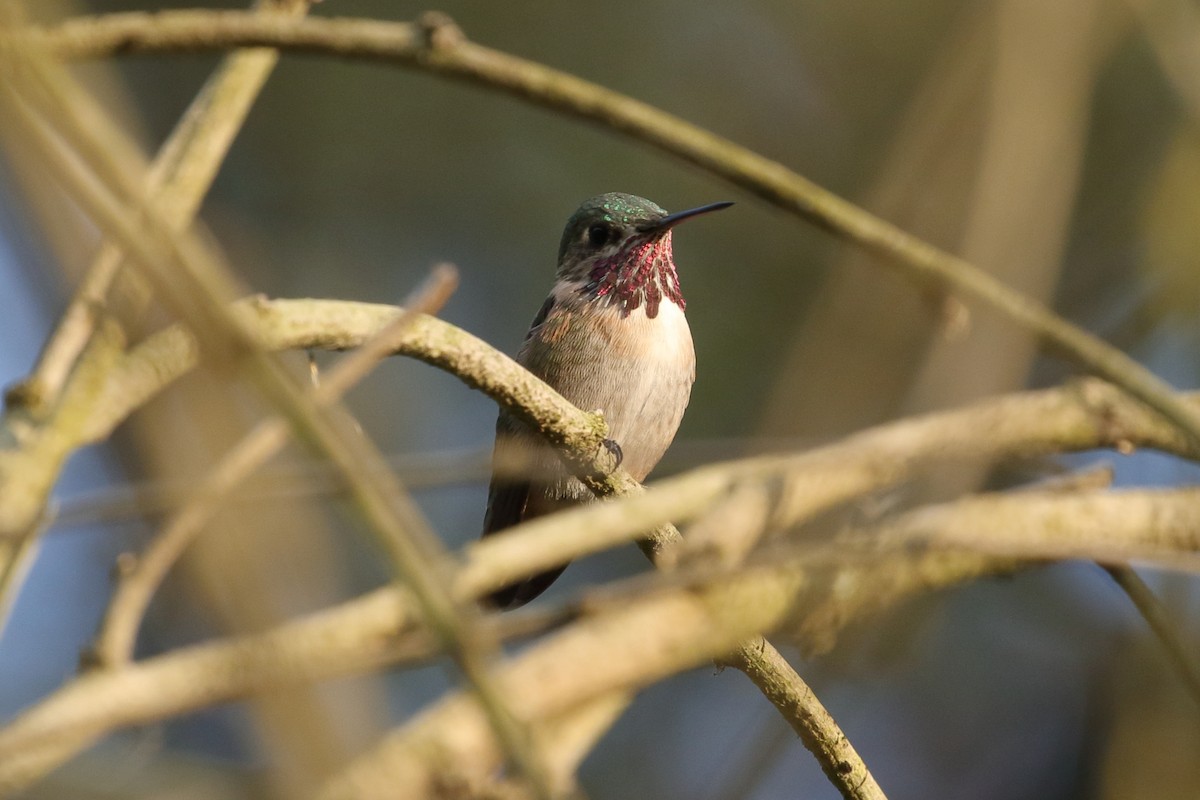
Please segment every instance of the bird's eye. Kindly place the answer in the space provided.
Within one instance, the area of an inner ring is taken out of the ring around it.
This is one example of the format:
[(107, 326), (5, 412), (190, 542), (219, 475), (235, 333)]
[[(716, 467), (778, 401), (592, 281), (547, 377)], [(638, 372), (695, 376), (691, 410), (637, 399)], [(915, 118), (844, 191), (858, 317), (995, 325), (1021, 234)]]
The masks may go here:
[(587, 232), (587, 238), (590, 245), (596, 248), (600, 248), (609, 242), (612, 230), (608, 225), (597, 224), (591, 226)]

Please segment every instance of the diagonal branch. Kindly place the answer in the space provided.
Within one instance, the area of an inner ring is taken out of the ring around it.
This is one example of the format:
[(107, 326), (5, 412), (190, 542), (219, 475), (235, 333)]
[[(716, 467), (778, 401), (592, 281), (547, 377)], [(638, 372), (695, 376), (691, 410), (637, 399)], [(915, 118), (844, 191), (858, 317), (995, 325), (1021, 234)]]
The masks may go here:
[[(249, 110), (279, 58), (279, 50), (257, 49), (233, 52), (216, 69), (170, 135), (145, 174), (146, 192), (170, 223), (183, 228), (193, 219)], [(6, 392), (9, 409), (24, 407), (36, 415), (42, 414), (57, 401), (76, 358), (90, 340), (96, 324), (96, 309), (106, 305), (107, 295), (123, 264), (121, 249), (107, 242), (95, 257), (42, 352), (30, 376)], [(259, 13), (305, 14), (308, 10), (309, 0), (258, 0)], [(68, 83), (69, 76), (61, 71), (56, 78), (69, 89), (73, 106), (91, 102), (91, 98), (81, 89)], [(111, 142), (124, 138), (120, 130), (105, 124), (102, 135)], [(114, 142), (114, 149), (133, 151), (136, 147), (129, 141)], [(108, 119), (98, 112), (89, 117), (104, 125)]]
[[(184, 228), (194, 216), (252, 104), (278, 60), (278, 50), (237, 51), (226, 57), (193, 101), (145, 174), (146, 193), (160, 208), (170, 223)], [(110, 290), (122, 275), (127, 293), (140, 299), (134, 305), (144, 305), (146, 295), (143, 283), (130, 271), (122, 272), (123, 254), (117, 246), (107, 241), (92, 261), (41, 353), (30, 375), (5, 391), (4, 430), (43, 424), (61, 400), (65, 385), (83, 351), (90, 345), (119, 347), (121, 343), (113, 336), (96, 336), (102, 309), (108, 307)], [(115, 152), (132, 152), (136, 149), (99, 109), (91, 108), (92, 98), (72, 81), (66, 70), (56, 70), (56, 77), (75, 107), (87, 110), (88, 117)], [(0, 550), (0, 609), (13, 599), (16, 592), (14, 584), (27, 551), (31, 553), (39, 532), (29, 529), (19, 549), (6, 554)], [(257, 0), (256, 5), (262, 12), (301, 14), (308, 12), (309, 0)], [(133, 157), (125, 160), (139, 174), (143, 165)]]
[[(175, 512), (137, 559), (122, 569), (92, 649), (93, 660), (101, 666), (115, 668), (125, 665), (132, 659), (137, 632), (149, 602), (168, 572), (186, 548), (223, 505), (228, 495), (287, 443), (289, 430), (282, 419), (274, 417), (260, 423), (229, 452)], [(397, 317), (377, 334), (337, 364), (313, 395), (315, 402), (323, 406), (336, 402), (375, 365), (394, 350), (396, 340), (417, 314), (431, 314), (441, 307), (457, 285), (457, 270), (444, 263), (435, 268), (427, 283), (410, 298), (411, 311)]]
[[(14, 751), (0, 747), (0, 754), (13, 756), (11, 770), (21, 765), (32, 722), (71, 713), (64, 725), (90, 734), (42, 764), (41, 771), (116, 725), (130, 724), (240, 696), (276, 681), (305, 680), (377, 666), (389, 641), (416, 620), (403, 592), (387, 591), (278, 630), (278, 638), (254, 638), (184, 650), (137, 666), (103, 681), (88, 675), (26, 714), (12, 729)], [(1119, 392), (1097, 381), (1079, 386), (1000, 398), (970, 408), (884, 426), (809, 456), (792, 457), (792, 467), (811, 478), (798, 484), (816, 492), (828, 477), (835, 488), (820, 501), (901, 479), (926, 459), (949, 458), (989, 446), (1009, 455), (1033, 455), (1055, 449), (1081, 449), (1123, 443), (1179, 450), (1187, 445), (1170, 427)], [(542, 557), (554, 563), (613, 543), (612, 530), (625, 529), (624, 540), (633, 538), (658, 515), (671, 519), (682, 500), (666, 501), (669, 493), (685, 495), (687, 504), (695, 504), (697, 490), (713, 498), (725, 496), (712, 466), (659, 483), (650, 493), (528, 524), (510, 534), (472, 545), (454, 591), (456, 597), (474, 596), (543, 566), (521, 558)], [(418, 316), (399, 350), (450, 370), (530, 420), (552, 429), (560, 442), (570, 441), (573, 434), (596, 436), (584, 415), (492, 348), (442, 321)], [(367, 339), (402, 312), (386, 306), (324, 301), (256, 301), (241, 306), (240, 312), (260, 328), (259, 339), (271, 347), (351, 347)], [(196, 344), (176, 326), (151, 337), (113, 367), (101, 404), (111, 425), (197, 362)], [(818, 622), (808, 628), (819, 640), (874, 608), (865, 602), (891, 603), (888, 586), (876, 576), (853, 582), (863, 591), (855, 603), (813, 603), (808, 613)], [(781, 470), (787, 457), (751, 460), (737, 467), (737, 475), (764, 474), (771, 463)], [(952, 561), (967, 570), (958, 579), (974, 576), (972, 561)], [(206, 679), (192, 684), (186, 679), (197, 667)], [(967, 431), (990, 433), (973, 445)], [(564, 529), (599, 537), (589, 541), (581, 535), (563, 536)], [(910, 580), (929, 572), (915, 568), (906, 572)], [(911, 586), (929, 587), (927, 578)], [(631, 519), (629, 509), (642, 509)]]
[[(899, 261), (908, 274), (989, 302), (1098, 374), (1108, 376), (1174, 420), (1196, 440), (1199, 429), (1196, 414), (1153, 375), (1099, 341), (1065, 323), (1037, 304), (1030, 303), (960, 260), (952, 258), (868, 216), (778, 166), (686, 125), (661, 127), (672, 120), (644, 106), (559, 74), (549, 74), (542, 68), (469, 44), (449, 23), (431, 19), (417, 32), (414, 52), (402, 57), (434, 70), (502, 88), (551, 107), (564, 108), (586, 118), (602, 121), (709, 169), (767, 199), (821, 224), (848, 238)], [(312, 46), (316, 49), (329, 49), (327, 43)]]
[(307, 398), (284, 368), (259, 347), (250, 334), (230, 313), (226, 303), (237, 283), (231, 273), (211, 255), (195, 237), (181, 235), (150, 205), (138, 186), (124, 174), (40, 66), (42, 58), (38, 50), (20, 45), (0, 50), (0, 102), (33, 147), (41, 161), (100, 227), (123, 247), (162, 300), (193, 329), (212, 364), (243, 370), (263, 396), (279, 410), (300, 440), (330, 458), (345, 477), (356, 506), (391, 563), (397, 577), (412, 589), (428, 622), (472, 688), (494, 726), (497, 737), (538, 798), (546, 800), (553, 795), (525, 728), (500, 694), (487, 667), (489, 646), (478, 634), (472, 608), (457, 608), (440, 580), (449, 565), (439, 541), (376, 449), (361, 436), (342, 407), (320, 408)]
[(808, 751), (814, 755), (826, 776), (846, 800), (886, 800), (885, 795), (853, 746), (813, 691), (780, 653), (766, 640), (760, 639), (740, 647), (732, 656), (717, 660), (742, 671), (781, 712)]
[[(736, 483), (789, 465), (797, 474), (789, 505), (792, 523), (843, 500), (905, 480), (923, 464), (965, 458), (1031, 457), (1046, 453), (1101, 447), (1154, 447), (1173, 452), (1188, 452), (1187, 442), (1166, 423), (1106, 383), (1086, 381), (1074, 386), (993, 399), (964, 409), (893, 423), (807, 454), (756, 458), (742, 463), (730, 476), (720, 464), (659, 482), (652, 493), (525, 524), (520, 536), (497, 537), (470, 546), (462, 578), (483, 591), (579, 554), (562, 549), (566, 545), (596, 549), (632, 539), (649, 526), (670, 519), (682, 521), (725, 495)], [(598, 453), (603, 433), (592, 416), (580, 411), (487, 344), (443, 321), (418, 315), (396, 349), (451, 372), (542, 430), (552, 440), (579, 453)], [(267, 349), (323, 348), (344, 349), (362, 345), (404, 312), (393, 307), (352, 302), (254, 299), (238, 304), (237, 311)], [(196, 365), (199, 353), (193, 338), (179, 325), (154, 334), (108, 368), (94, 394), (95, 414), (74, 446), (107, 437), (116, 425), (160, 390)], [(852, 613), (831, 610), (808, 630), (815, 647), (823, 647)], [(46, 469), (44, 462), (33, 460), (28, 467)], [(0, 484), (0, 508), (6, 487)]]
[[(1192, 553), (1200, 546), (1196, 533), (1200, 515), (1193, 492), (1142, 492), (1119, 496), (1097, 491), (1076, 496), (1055, 491), (1031, 504), (1028, 496), (996, 499), (990, 511), (1003, 510), (1008, 526), (990, 525), (986, 533), (1020, 531), (1020, 539), (992, 543), (983, 536), (970, 542), (1015, 555), (1011, 557), (986, 557), (966, 549), (961, 531), (982, 518), (980, 505), (949, 503), (914, 517), (911, 524), (888, 525), (884, 541), (864, 560), (839, 561), (835, 551), (826, 565), (773, 557), (684, 587), (675, 586), (626, 602), (594, 606), (593, 614), (512, 660), (499, 675), (509, 694), (537, 718), (563, 713), (574, 703), (585, 703), (611, 692), (628, 692), (727, 652), (731, 646), (785, 623), (791, 631), (835, 630), (896, 604), (900, 599), (986, 575), (999, 574), (1029, 565), (1017, 543), (1052, 549), (1059, 534), (1081, 544), (1092, 536), (1098, 551), (1170, 544)], [(486, 773), (495, 767), (495, 756), (478, 712), (460, 695), (443, 700), (355, 762), (319, 795), (324, 800), (394, 797), (438, 797), (439, 771), (454, 767)], [(921, 541), (958, 543), (952, 550), (911, 548)], [(1113, 523), (1098, 531), (1095, 519), (1109, 518)], [(860, 538), (875, 540), (869, 528)]]
[[(634, 602), (597, 604), (583, 626), (650, 657), (652, 675), (637, 673), (641, 658), (621, 658), (618, 650), (585, 663), (591, 676), (556, 667), (557, 679), (540, 713), (553, 714), (595, 692), (661, 676), (662, 670), (682, 666), (681, 655), (645, 646), (658, 641), (648, 628), (671, 627), (670, 615), (660, 621), (647, 608), (663, 609), (681, 602), (710, 620), (729, 620), (738, 630), (720, 630), (714, 640), (701, 622), (688, 633), (666, 639), (691, 648), (710, 648), (714, 657), (729, 651), (738, 632), (765, 633), (785, 618), (804, 631), (835, 631), (908, 597), (1012, 568), (1023, 549), (1020, 540), (990, 541), (984, 536), (971, 537), (970, 546), (1011, 554), (1002, 558), (966, 552), (962, 532), (995, 511), (970, 502), (946, 504), (882, 526), (876, 535), (864, 528), (858, 538), (884, 542), (855, 560), (825, 552), (818, 558), (774, 558), (640, 596)], [(25, 759), (59, 750), (75, 733), (92, 739), (115, 728), (164, 718), (278, 686), (356, 673), (430, 652), (431, 639), (420, 626), (420, 614), (409, 591), (393, 586), (263, 633), (184, 648), (139, 662), (123, 670), (93, 672), (75, 680), (0, 730), (0, 788), (33, 779)], [(1033, 497), (994, 498), (1013, 525), (988, 527), (987, 534), (1020, 530), (1024, 548), (1041, 557), (1060, 535), (1098, 551), (1175, 543), (1181, 552), (1196, 551), (1200, 504), (1195, 491), (1053, 493)], [(499, 546), (486, 541), (470, 549), (450, 591), (458, 598), (482, 597), (494, 584), (518, 578), (525, 567), (502, 564)], [(575, 558), (597, 549), (595, 543), (577, 542), (560, 527), (553, 558)], [(639, 497), (616, 500), (571, 513), (602, 515), (607, 507), (642, 501)], [(954, 543), (955, 551), (912, 548), (918, 540)], [(523, 525), (501, 539), (534, 539), (534, 531)], [(836, 592), (822, 576), (838, 563)], [(644, 622), (617, 632), (633, 615)], [(569, 637), (581, 641), (589, 638), (576, 627)], [(1096, 519), (1110, 519), (1112, 524), (1097, 530)], [(598, 677), (607, 686), (593, 686), (591, 677)], [(723, 607), (717, 596), (740, 607)]]
[(1185, 646), (1183, 633), (1170, 617), (1166, 607), (1146, 583), (1130, 566), (1106, 566), (1106, 571), (1128, 597), (1159, 640), (1169, 660), (1183, 678), (1187, 689), (1195, 701), (1200, 705), (1200, 662), (1193, 647)]
[(649, 105), (562, 72), (472, 43), (444, 14), (428, 14), (417, 24), (351, 19), (264, 20), (244, 13), (187, 11), (152, 14), (123, 14), (73, 20), (53, 29), (34, 29), (23, 35), (65, 58), (94, 58), (122, 52), (181, 52), (254, 45), (395, 63), (478, 84), (613, 129), (692, 164), (876, 254), (919, 285), (937, 287), (982, 302), (1037, 336), (1042, 344), (1121, 387), (1164, 415), (1188, 434), (1196, 448), (1200, 448), (1200, 413), (1179, 399), (1171, 386), (1129, 357), (969, 263), (927, 243), (818, 186), (780, 164)]

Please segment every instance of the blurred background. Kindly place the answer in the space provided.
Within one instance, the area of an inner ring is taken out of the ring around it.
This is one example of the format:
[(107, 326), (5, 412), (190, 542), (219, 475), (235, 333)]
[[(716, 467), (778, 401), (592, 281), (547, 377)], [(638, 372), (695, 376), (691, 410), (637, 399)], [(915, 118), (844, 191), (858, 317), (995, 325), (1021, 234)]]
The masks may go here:
[[(1186, 0), (839, 0), (752, 0), (734, 5), (675, 1), (505, 4), (449, 0), (440, 4), (474, 41), (554, 66), (649, 102), (760, 152), (993, 273), (1131, 353), (1177, 386), (1195, 387), (1200, 369), (1200, 8)], [(201, 216), (252, 292), (397, 303), (438, 260), (458, 264), (463, 284), (441, 316), (513, 354), (550, 285), (561, 226), (581, 200), (604, 191), (635, 192), (673, 211), (726, 198), (738, 206), (678, 230), (674, 245), (698, 356), (698, 379), (680, 435), (657, 475), (752, 451), (810, 446), (883, 421), (1068, 377), (1070, 370), (1035, 353), (1027, 336), (981, 310), (917, 289), (838, 241), (641, 145), (492, 93), (407, 70), (285, 55), (239, 137)], [(1095, 565), (1069, 563), (922, 599), (846, 634), (832, 654), (797, 662), (891, 798), (1193, 798), (1200, 795), (1200, 712), (1123, 596)], [(262, 411), (253, 397), (201, 374), (171, 389), (123, 427), (113, 446), (75, 456), (55, 494), (63, 510), (84, 510), (48, 534), (0, 642), (0, 714), (9, 716), (68, 679), (100, 619), (116, 554), (141, 547), (161, 517), (154, 513), (97, 521), (87, 513), (137, 486), (160, 486), (199, 475)], [(119, 735), (59, 771), (30, 797), (293, 797), (441, 692), (451, 679), (442, 664), (280, 694)], [(139, 655), (223, 633), (262, 628), (377, 585), (387, 577), (371, 547), (334, 500), (316, 495), (256, 498), (253, 517), (233, 511), (191, 550), (151, 609)], [(837, 796), (768, 703), (740, 674), (703, 668), (647, 690), (582, 768), (591, 798), (832, 798)], [(381, 449), (425, 465), (430, 453), (467, 466), (455, 482), (417, 494), (433, 525), (451, 547), (476, 537), (481, 522), (495, 406), (433, 368), (397, 359), (382, 366), (348, 401)], [(96, 242), (95, 232), (22, 163), (0, 162), (0, 380), (10, 384), (25, 375)], [(218, 61), (217, 56), (132, 57), (76, 70), (153, 153)], [(1060, 467), (1110, 461), (1122, 486), (1195, 483), (1195, 467), (1156, 455), (1099, 453), (1062, 459)], [(554, 593), (646, 569), (633, 547), (572, 566)], [(327, 0), (313, 13), (411, 20), (428, 4)], [(1196, 630), (1197, 590), (1183, 577), (1148, 575), (1182, 624)], [(903, 489), (905, 503), (971, 490), (987, 477), (981, 467)], [(36, 19), (194, 3), (27, 3)], [(283, 461), (307, 466), (298, 450)]]

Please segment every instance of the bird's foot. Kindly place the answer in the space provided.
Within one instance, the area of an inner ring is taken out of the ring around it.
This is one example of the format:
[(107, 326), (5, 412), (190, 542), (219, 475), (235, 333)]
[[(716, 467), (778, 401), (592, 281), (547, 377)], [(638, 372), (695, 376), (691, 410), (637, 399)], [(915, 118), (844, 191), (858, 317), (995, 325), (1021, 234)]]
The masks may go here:
[(622, 448), (614, 439), (603, 439), (602, 445), (613, 457), (615, 462), (612, 468), (614, 471), (621, 466), (624, 457)]

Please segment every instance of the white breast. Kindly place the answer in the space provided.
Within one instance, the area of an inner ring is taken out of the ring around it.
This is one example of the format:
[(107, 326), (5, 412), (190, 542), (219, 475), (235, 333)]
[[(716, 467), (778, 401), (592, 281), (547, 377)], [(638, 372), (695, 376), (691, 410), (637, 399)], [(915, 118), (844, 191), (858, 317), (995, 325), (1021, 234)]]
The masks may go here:
[(649, 318), (640, 307), (623, 318), (614, 310), (612, 316), (606, 315), (605, 326), (617, 330), (604, 361), (609, 380), (599, 382), (603, 387), (594, 398), (597, 404), (592, 410), (602, 410), (610, 429), (610, 436), (620, 444), (625, 454), (625, 467), (640, 480), (653, 468), (673, 439), (688, 403), (695, 376), (695, 357), (690, 330), (682, 309), (670, 302), (663, 302), (655, 318)]

